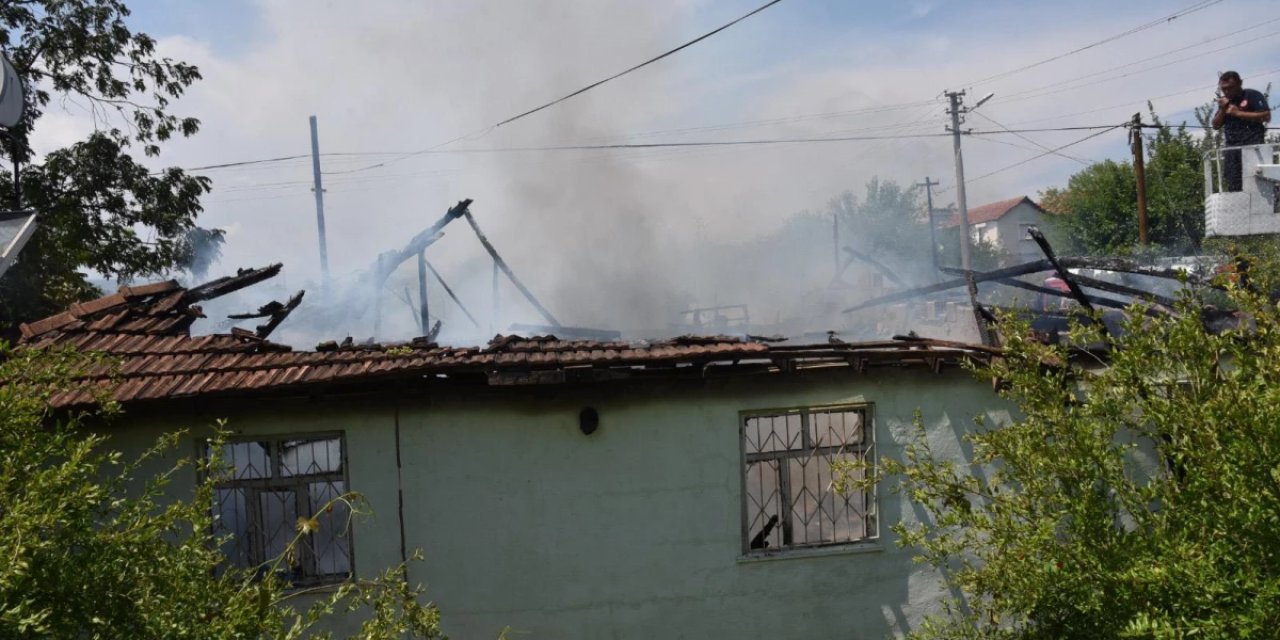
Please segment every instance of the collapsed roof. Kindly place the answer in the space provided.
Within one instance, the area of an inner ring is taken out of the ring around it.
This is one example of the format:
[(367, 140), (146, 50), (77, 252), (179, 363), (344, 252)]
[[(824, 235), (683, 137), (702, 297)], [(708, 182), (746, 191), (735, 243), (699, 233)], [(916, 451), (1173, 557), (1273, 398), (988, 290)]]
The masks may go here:
[(267, 340), (270, 333), (299, 305), (302, 291), (285, 303), (275, 302), (234, 318), (268, 317), (255, 332), (233, 327), (229, 333), (193, 336), (190, 327), (205, 314), (197, 303), (236, 291), (275, 276), (282, 268), (278, 263), (186, 289), (173, 281), (122, 287), (117, 293), (74, 305), (66, 312), (21, 326), (20, 348), (69, 347), (110, 356), (77, 376), (74, 388), (57, 394), (50, 402), (57, 407), (88, 405), (104, 397), (122, 402), (221, 397), (249, 394), (312, 393), (394, 380), (408, 383), (443, 377), (490, 385), (553, 384), (677, 376), (706, 376), (711, 370), (744, 373), (785, 373), (811, 368), (847, 367), (861, 372), (871, 366), (923, 366), (935, 371), (968, 359), (982, 359), (999, 352), (989, 347), (911, 337), (878, 342), (848, 343), (833, 339), (824, 344), (786, 346), (728, 336), (684, 337), (664, 341), (562, 340), (552, 336), (529, 337), (497, 336), (485, 346), (443, 347), (424, 337), (397, 344), (356, 343), (351, 338), (323, 343), (308, 352)]

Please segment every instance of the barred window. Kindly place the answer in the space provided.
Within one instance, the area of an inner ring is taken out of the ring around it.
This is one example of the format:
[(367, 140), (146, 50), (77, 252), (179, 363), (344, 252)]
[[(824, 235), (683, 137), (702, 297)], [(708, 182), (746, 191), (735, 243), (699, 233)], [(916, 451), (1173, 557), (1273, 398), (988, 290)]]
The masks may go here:
[[(848, 491), (843, 495), (834, 490), (832, 463), (841, 460), (874, 465), (874, 433), (870, 420), (870, 405), (827, 408), (803, 408), (764, 413), (742, 414), (741, 439), (743, 450), (743, 552), (749, 554), (759, 554), (774, 550), (814, 547), (852, 543), (877, 537), (875, 491)], [(863, 477), (863, 469), (853, 471), (855, 480)]]
[[(352, 555), (348, 506), (334, 499), (347, 491), (344, 439), (341, 433), (299, 437), (294, 435), (231, 440), (223, 444), (221, 454), (224, 471), (215, 484), (215, 535), (230, 535), (221, 550), (232, 565), (267, 572), (274, 567), (278, 576), (298, 587), (345, 580), (351, 575)], [(292, 551), (288, 544), (304, 530)]]

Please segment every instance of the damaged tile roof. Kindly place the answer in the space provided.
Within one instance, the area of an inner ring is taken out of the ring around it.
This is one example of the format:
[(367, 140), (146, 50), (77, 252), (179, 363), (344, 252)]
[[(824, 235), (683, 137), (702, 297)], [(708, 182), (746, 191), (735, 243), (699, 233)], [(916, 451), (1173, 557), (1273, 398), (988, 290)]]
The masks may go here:
[(237, 327), (228, 334), (191, 336), (190, 327), (203, 313), (197, 303), (273, 277), (281, 266), (275, 264), (186, 290), (173, 281), (123, 288), (115, 294), (71, 307), (68, 311), (21, 327), (23, 348), (67, 346), (111, 356), (78, 377), (78, 387), (53, 397), (54, 406), (88, 405), (104, 393), (119, 402), (259, 393), (290, 393), (341, 384), (465, 375), (491, 385), (544, 384), (683, 374), (705, 375), (709, 367), (783, 372), (814, 367), (923, 364), (937, 371), (943, 364), (997, 353), (986, 347), (913, 338), (878, 342), (782, 346), (728, 336), (686, 337), (650, 342), (563, 340), (552, 337), (497, 336), (485, 346), (447, 348), (420, 338), (401, 344), (322, 343), (313, 351), (297, 351)]

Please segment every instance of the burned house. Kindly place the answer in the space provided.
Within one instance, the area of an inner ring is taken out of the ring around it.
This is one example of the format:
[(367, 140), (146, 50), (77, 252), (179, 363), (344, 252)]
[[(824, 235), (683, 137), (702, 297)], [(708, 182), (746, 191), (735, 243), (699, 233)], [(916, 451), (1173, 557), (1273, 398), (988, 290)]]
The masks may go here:
[[(948, 595), (939, 576), (896, 545), (892, 525), (917, 518), (904, 497), (885, 490), (839, 494), (832, 487), (831, 462), (898, 456), (918, 411), (938, 453), (964, 459), (960, 438), (980, 413), (995, 425), (1008, 418), (1008, 408), (961, 364), (997, 353), (990, 347), (912, 338), (855, 343), (833, 340), (794, 345), (719, 336), (636, 342), (500, 336), (482, 346), (450, 348), (424, 339), (392, 345), (329, 342), (304, 352), (269, 340), (297, 303), (263, 304), (256, 329), (194, 336), (202, 302), (269, 278), (279, 267), (251, 270), (190, 289), (171, 281), (132, 287), (22, 327), (22, 347), (71, 346), (112, 356), (52, 401), (63, 409), (88, 405), (103, 393), (123, 404), (123, 415), (102, 427), (116, 449), (137, 454), (170, 429), (192, 428), (189, 444), (154, 462), (156, 470), (201, 449), (214, 422), (223, 418), (235, 435), (222, 452), (234, 472), (220, 484), (214, 505), (228, 561), (252, 567), (282, 550), (300, 516), (310, 516), (335, 495), (354, 489), (367, 497), (373, 513), (345, 528), (342, 508), (319, 514), (319, 526), (284, 577), (298, 585), (318, 586), (376, 574), (421, 548), (426, 560), (410, 565), (410, 580), (427, 584), (452, 638), (495, 637), (504, 626), (528, 638), (666, 637), (815, 638), (848, 635), (876, 637), (907, 630)], [(189, 496), (195, 472), (170, 486), (176, 496)]]

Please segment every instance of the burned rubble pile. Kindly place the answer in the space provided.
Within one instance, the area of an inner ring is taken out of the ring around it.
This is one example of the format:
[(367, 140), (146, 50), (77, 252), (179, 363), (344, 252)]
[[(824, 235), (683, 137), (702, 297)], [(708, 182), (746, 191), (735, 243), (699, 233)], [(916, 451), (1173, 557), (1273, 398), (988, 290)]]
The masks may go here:
[[(1206, 276), (1184, 269), (1141, 265), (1133, 261), (1109, 257), (1058, 257), (1043, 233), (1033, 228), (1028, 232), (1044, 254), (1042, 259), (985, 272), (943, 267), (942, 273), (959, 277), (931, 285), (898, 291), (868, 299), (843, 311), (848, 314), (907, 300), (915, 300), (943, 292), (965, 288), (982, 344), (998, 347), (997, 312), (1003, 312), (1028, 319), (1037, 337), (1043, 340), (1057, 340), (1073, 319), (1090, 323), (1095, 312), (1108, 332), (1115, 333), (1128, 310), (1139, 306), (1145, 315), (1176, 315), (1176, 298), (1167, 291), (1188, 285), (1224, 289)], [(979, 283), (991, 283), (1035, 294), (1039, 298), (1037, 304), (1013, 306), (985, 305), (978, 300)], [(1164, 292), (1137, 287), (1083, 274), (1078, 271), (1088, 271), (1111, 275), (1128, 274), (1170, 283)], [(1232, 326), (1236, 319), (1232, 312), (1205, 305), (1200, 312), (1210, 328)], [(1050, 273), (1044, 284), (1028, 282), (1018, 277)], [(1087, 292), (1086, 289), (1107, 293), (1111, 295)]]

